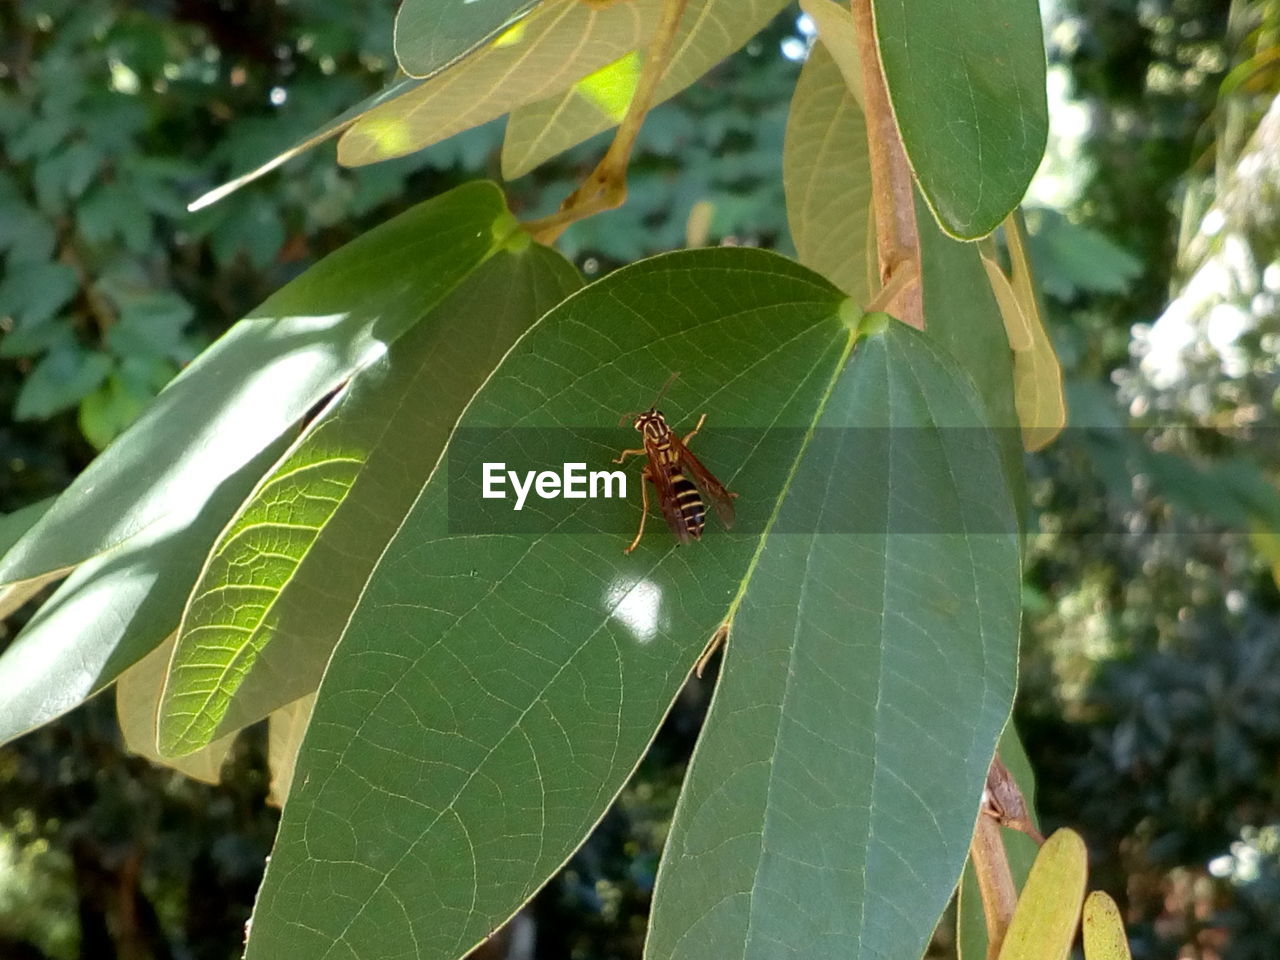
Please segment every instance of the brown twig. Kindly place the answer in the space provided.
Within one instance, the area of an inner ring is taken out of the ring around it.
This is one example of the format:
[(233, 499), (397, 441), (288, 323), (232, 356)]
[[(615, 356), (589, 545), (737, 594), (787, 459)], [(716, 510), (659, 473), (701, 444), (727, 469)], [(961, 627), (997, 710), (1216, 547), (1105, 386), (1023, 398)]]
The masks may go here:
[(919, 239), (915, 211), (913, 179), (889, 100), (876, 40), (870, 0), (850, 0), (862, 77), (863, 109), (866, 123), (872, 187), (872, 202), (880, 283), (886, 290), (893, 285), (895, 276), (903, 269), (915, 269), (915, 278), (892, 287), (898, 292), (891, 302), (897, 305), (891, 312), (904, 322), (919, 329), (924, 329), (921, 289), (919, 282)]
[(637, 87), (607, 152), (586, 180), (563, 203), (557, 213), (525, 224), (524, 228), (540, 243), (551, 244), (572, 223), (601, 212), (621, 206), (626, 198), (626, 173), (637, 137), (652, 103), (658, 84), (665, 73), (687, 0), (665, 0), (658, 25), (647, 49)]
[(1003, 826), (1025, 833), (1038, 844), (1044, 844), (1044, 837), (1034, 825), (1022, 791), (1001, 759), (996, 754), (989, 769), (981, 807), (970, 849), (970, 858), (979, 884), (988, 936), (987, 960), (997, 958), (1016, 906), (1018, 894), (1012, 875), (1001, 831)]
[(994, 819), (984, 814), (978, 817), (970, 849), (970, 858), (978, 882), (986, 924), (988, 945), (987, 960), (997, 959), (1006, 932), (1012, 919), (1017, 900), (1017, 893), (998, 824)]

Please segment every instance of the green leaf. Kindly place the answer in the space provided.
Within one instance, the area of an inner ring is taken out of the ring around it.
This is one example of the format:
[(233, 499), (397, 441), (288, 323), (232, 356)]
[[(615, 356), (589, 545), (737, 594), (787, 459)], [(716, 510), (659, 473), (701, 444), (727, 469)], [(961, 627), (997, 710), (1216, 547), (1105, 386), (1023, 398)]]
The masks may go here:
[(657, 883), (646, 958), (757, 958), (920, 957), (965, 865), (979, 795), (1014, 693), (1020, 601), (1019, 551), (1013, 502), (1002, 484), (1001, 452), (994, 433), (971, 427), (983, 419), (982, 405), (967, 377), (923, 335), (893, 322), (882, 335), (865, 338), (843, 371), (781, 505), (778, 528), (799, 529), (789, 513), (822, 517), (817, 533), (768, 536), (730, 634), (722, 674), (681, 795)]
[[(737, 595), (804, 433), (848, 350), (849, 331), (838, 315), (843, 296), (821, 278), (784, 259), (758, 250), (720, 249), (676, 253), (622, 268), (562, 303), (519, 342), (468, 407), (458, 430), (477, 428), (516, 458), (524, 437), (557, 428), (616, 428), (618, 447), (634, 442), (635, 433), (615, 426), (619, 412), (645, 404), (673, 370), (681, 371), (663, 405), (680, 424), (707, 413), (700, 451), (730, 487), (741, 492), (736, 531), (712, 530), (702, 542), (684, 547), (655, 529), (630, 556), (622, 553), (640, 505), (615, 501), (563, 501), (585, 529), (536, 535), (450, 535), (449, 459), (435, 471), (378, 564), (324, 677), (255, 916), (247, 957), (277, 960), (332, 954), (443, 960), (464, 955), (532, 896), (585, 837), (636, 765), (696, 657)], [(759, 426), (780, 427), (779, 439), (761, 450)], [(592, 444), (601, 465), (618, 448)], [(758, 428), (732, 437), (734, 426)]]
[(78, 423), (85, 438), (99, 450), (104, 448), (140, 416), (147, 404), (155, 394), (155, 390), (149, 390), (127, 377), (112, 373), (100, 387), (81, 401), (78, 414)]
[(577, 0), (550, 0), (484, 48), (422, 85), (366, 113), (343, 135), (338, 148), (339, 163), (350, 166), (372, 163), (416, 151), (507, 113), (512, 109), (564, 91), (581, 78), (648, 43), (662, 0), (628, 0), (599, 7)]
[(426, 77), (450, 65), (498, 34), (502, 29), (534, 6), (537, 0), (403, 0), (395, 22), (394, 47), (399, 66), (411, 77)]
[(177, 636), (170, 636), (166, 641), (123, 673), (117, 681), (116, 690), (117, 717), (126, 749), (158, 765), (170, 767), (195, 780), (213, 784), (220, 783), (221, 770), (234, 742), (235, 736), (227, 736), (188, 756), (175, 760), (162, 757), (156, 748), (156, 724), (161, 692)]
[[(8, 550), (55, 502), (56, 497), (50, 497), (6, 514), (0, 515), (0, 554)], [(34, 596), (48, 583), (57, 578), (57, 574), (46, 577), (0, 588), (0, 620), (7, 618)]]
[(489, 184), (469, 184), (419, 205), (335, 252), (272, 296), (185, 369), (159, 397), (146, 413), (78, 478), (40, 522), (0, 562), (0, 585), (74, 565), (123, 543), (171, 514), (192, 516), (219, 485), (276, 440), (310, 408), (403, 333), (489, 255), (494, 246), (494, 223), (509, 223), (499, 192)]
[[(230, 476), (220, 478), (219, 486), (189, 514), (168, 512), (119, 547), (83, 561), (40, 607), (12, 643), (0, 655), (0, 743), (7, 742), (63, 714), (107, 686), (125, 670), (151, 652), (176, 630), (184, 603), (215, 538), (258, 479), (282, 453), (284, 443), (276, 441)], [(60, 498), (43, 518), (51, 517), (63, 504)], [(40, 530), (38, 522), (29, 533)]]
[(869, 302), (878, 284), (871, 207), (871, 184), (864, 116), (826, 47), (820, 42), (814, 45), (797, 81), (788, 118), (783, 158), (783, 173), (789, 227), (800, 261), (828, 277), (861, 305)]
[(581, 284), (575, 269), (558, 254), (539, 246), (494, 256), (389, 349), (387, 356), (358, 376), (335, 406), (264, 481), (220, 538), (188, 603), (160, 718), (160, 743), (165, 754), (185, 754), (314, 691), (370, 572), (435, 465), (461, 410), (519, 335)]
[[(654, 106), (674, 96), (743, 45), (785, 6), (784, 0), (690, 0), (683, 15), (669, 65), (655, 92)], [(550, 158), (619, 123), (615, 110), (574, 87), (556, 96), (513, 110), (507, 125), (502, 154), (502, 174), (505, 179), (517, 178)]]
[(1019, 204), (1043, 154), (1047, 136), (1047, 112), (1045, 56), (1038, 0), (872, 0), (876, 35), (890, 100), (911, 166), (933, 214), (946, 232), (961, 238), (978, 238), (990, 232)]
[(13, 315), (22, 328), (41, 324), (55, 315), (77, 292), (79, 284), (75, 271), (68, 265), (57, 262), (32, 260), (7, 263), (0, 287), (0, 313)]
[[(946, 236), (926, 211), (923, 201), (917, 198), (917, 218), (920, 236), (923, 303), (927, 335), (947, 353), (974, 383), (983, 402), (985, 415), (981, 422), (997, 429), (1010, 486), (1019, 505), (1018, 516), (1023, 515), (1026, 498), (1021, 435), (1014, 397), (1013, 357), (1001, 315), (976, 244), (958, 242)], [(965, 291), (965, 296), (957, 296), (957, 291)]]
[(56, 347), (43, 357), (23, 382), (14, 406), (14, 420), (46, 419), (77, 404), (82, 398), (96, 390), (113, 368), (114, 361), (105, 354), (86, 350), (75, 344), (70, 343)]
[(1114, 900), (1103, 891), (1094, 891), (1085, 900), (1082, 921), (1082, 925), (1085, 960), (1132, 960), (1123, 919)]
[(1077, 931), (1087, 878), (1087, 850), (1080, 836), (1068, 828), (1062, 828), (1049, 837), (1039, 852), (1022, 891), (999, 954), (1000, 960), (1067, 960)]

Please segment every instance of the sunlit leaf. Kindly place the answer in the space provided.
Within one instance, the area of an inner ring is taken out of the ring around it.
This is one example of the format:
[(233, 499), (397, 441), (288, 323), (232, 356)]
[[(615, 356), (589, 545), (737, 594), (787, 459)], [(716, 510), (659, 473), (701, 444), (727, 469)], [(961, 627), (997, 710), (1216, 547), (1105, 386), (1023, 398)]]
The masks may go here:
[[(709, 69), (742, 46), (786, 5), (782, 0), (690, 0), (684, 12), (668, 68), (658, 86), (653, 103), (663, 102), (694, 82)], [(548, 159), (617, 124), (619, 116), (574, 87), (561, 94), (515, 109), (509, 118), (502, 154), (502, 172), (506, 180), (521, 176)]]
[(495, 230), (506, 234), (513, 224), (492, 185), (465, 186), (421, 205), (344, 247), (279, 291), (196, 360), (157, 399), (146, 413), (87, 468), (0, 561), (0, 581), (28, 581), (77, 567), (0, 657), (0, 740), (8, 740), (71, 709), (154, 648), (177, 627), (183, 604), (217, 535), (295, 433), (297, 421), (326, 394), (370, 362), (497, 249)]
[(126, 749), (159, 765), (170, 767), (196, 780), (213, 784), (220, 782), (221, 770), (235, 739), (234, 735), (220, 739), (189, 755), (175, 760), (160, 757), (156, 747), (156, 723), (161, 691), (176, 637), (171, 637), (120, 675), (116, 687), (117, 716)]
[[(577, 0), (550, 0), (488, 46), (408, 92), (365, 113), (341, 138), (337, 157), (343, 165), (356, 166), (407, 154), (498, 117), (517, 107), (562, 92), (587, 75), (599, 71), (649, 42), (662, 0), (630, 0), (597, 6)], [(624, 112), (631, 95), (616, 83), (603, 86), (583, 80), (584, 90), (607, 95)], [(638, 58), (631, 56), (632, 72), (638, 70)]]
[(378, 558), (435, 465), (460, 411), (518, 336), (580, 284), (570, 263), (543, 247), (495, 255), (389, 348), (385, 356), (359, 375), (322, 420), (263, 481), (219, 538), (186, 608), (160, 719), (160, 745), (164, 753), (179, 756), (258, 719), (315, 690), (334, 646)]
[(910, 163), (932, 212), (948, 234), (973, 239), (989, 233), (1018, 205), (1042, 157), (1047, 135), (1045, 56), (1038, 0), (872, 0), (877, 41), (891, 103)]
[(1067, 960), (1079, 923), (1087, 872), (1087, 853), (1083, 840), (1072, 830), (1064, 828), (1055, 832), (1042, 846), (1023, 888), (999, 954), (999, 960)]
[(848, 523), (859, 534), (828, 530), (768, 536), (730, 634), (721, 679), (679, 801), (659, 876), (646, 955), (654, 960), (885, 957), (920, 957), (965, 863), (978, 797), (1013, 698), (1019, 613), (1019, 556), (1013, 500), (1002, 486), (1001, 452), (995, 434), (972, 427), (983, 419), (982, 402), (963, 373), (925, 337), (897, 322), (860, 344), (823, 410), (815, 439), (797, 467), (779, 512), (778, 526), (795, 529), (790, 510)]
[(1085, 960), (1132, 960), (1124, 924), (1117, 906), (1113, 899), (1102, 891), (1094, 891), (1086, 898), (1083, 911), (1082, 925)]
[[(622, 553), (640, 504), (615, 501), (566, 501), (566, 531), (482, 536), (449, 533), (451, 469), (437, 469), (381, 558), (325, 674), (253, 922), (248, 960), (309, 958), (329, 952), (376, 957), (455, 958), (469, 951), (538, 890), (586, 835), (631, 773), (697, 656), (737, 596), (804, 436), (847, 353), (850, 334), (839, 313), (844, 296), (816, 275), (778, 256), (744, 248), (679, 252), (620, 269), (558, 306), (520, 341), (473, 401), (458, 428), (490, 430), (492, 448), (517, 456), (530, 433), (559, 430), (564, 442), (591, 428), (616, 439), (590, 441), (591, 458), (602, 464), (636, 435), (617, 426), (619, 412), (645, 404), (672, 371), (680, 370), (662, 404), (677, 425), (708, 415), (698, 448), (732, 489), (742, 492), (734, 531), (710, 530), (702, 541), (682, 548), (662, 529), (653, 529), (632, 555)], [(761, 450), (760, 427), (777, 428), (776, 439)]]
[(268, 299), (182, 372), (128, 431), (84, 471), (46, 514), (0, 560), (0, 584), (26, 579), (70, 566), (122, 544), (170, 514), (192, 513), (229, 476), (273, 442), (315, 403), (407, 329), (495, 249), (494, 223), (508, 217), (500, 195), (492, 185), (470, 184), (423, 203), (335, 252)]

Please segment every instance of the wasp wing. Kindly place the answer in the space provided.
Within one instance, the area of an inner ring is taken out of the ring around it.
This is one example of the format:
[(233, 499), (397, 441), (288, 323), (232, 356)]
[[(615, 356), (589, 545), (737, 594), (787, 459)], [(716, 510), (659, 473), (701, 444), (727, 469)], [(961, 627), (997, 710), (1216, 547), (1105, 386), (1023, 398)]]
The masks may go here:
[(722, 523), (726, 529), (731, 528), (735, 518), (735, 511), (732, 500), (733, 496), (680, 440), (673, 440), (678, 449), (680, 464), (687, 470), (703, 493), (711, 500)]

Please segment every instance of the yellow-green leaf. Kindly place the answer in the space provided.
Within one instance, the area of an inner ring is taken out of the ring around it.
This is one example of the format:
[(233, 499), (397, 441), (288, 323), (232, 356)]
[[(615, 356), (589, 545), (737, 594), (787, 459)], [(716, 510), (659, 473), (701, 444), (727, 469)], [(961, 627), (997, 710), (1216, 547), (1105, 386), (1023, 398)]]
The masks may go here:
[(834, 0), (801, 0), (800, 7), (813, 20), (822, 43), (827, 49), (859, 106), (862, 104), (862, 85), (861, 68), (852, 13), (847, 3), (839, 3)]
[[(1030, 347), (1020, 350), (1014, 346), (1014, 376), (1015, 400), (1025, 448), (1030, 451), (1042, 449), (1054, 440), (1065, 425), (1067, 416), (1061, 369), (1050, 338), (1044, 325), (1019, 217), (1015, 213), (1004, 221), (1004, 233), (1011, 260), (1010, 282), (1014, 299), (1030, 335)], [(1006, 315), (1006, 328), (1010, 322)]]
[(1079, 922), (1087, 874), (1087, 853), (1083, 840), (1072, 830), (1064, 828), (1054, 833), (1042, 847), (1021, 894), (999, 955), (999, 960), (1067, 960)]
[(1102, 891), (1093, 891), (1085, 902), (1082, 922), (1085, 960), (1131, 960), (1125, 928), (1117, 906), (1112, 898)]
[(176, 632), (154, 650), (121, 674), (117, 681), (116, 692), (117, 717), (127, 751), (144, 757), (157, 765), (169, 767), (199, 781), (215, 784), (220, 781), (222, 767), (235, 739), (235, 734), (226, 736), (180, 759), (171, 759), (160, 756), (156, 740), (157, 718), (164, 680), (176, 641)]
[[(634, 51), (649, 41), (662, 0), (630, 0), (597, 7), (578, 0), (550, 0), (485, 47), (422, 84), (364, 114), (344, 133), (338, 147), (338, 162), (348, 166), (363, 165), (411, 153), (500, 116), (517, 107), (561, 93), (582, 79), (631, 54), (633, 66), (639, 67)], [(615, 83), (606, 90), (615, 102), (621, 89)], [(630, 93), (620, 107), (625, 112)]]

